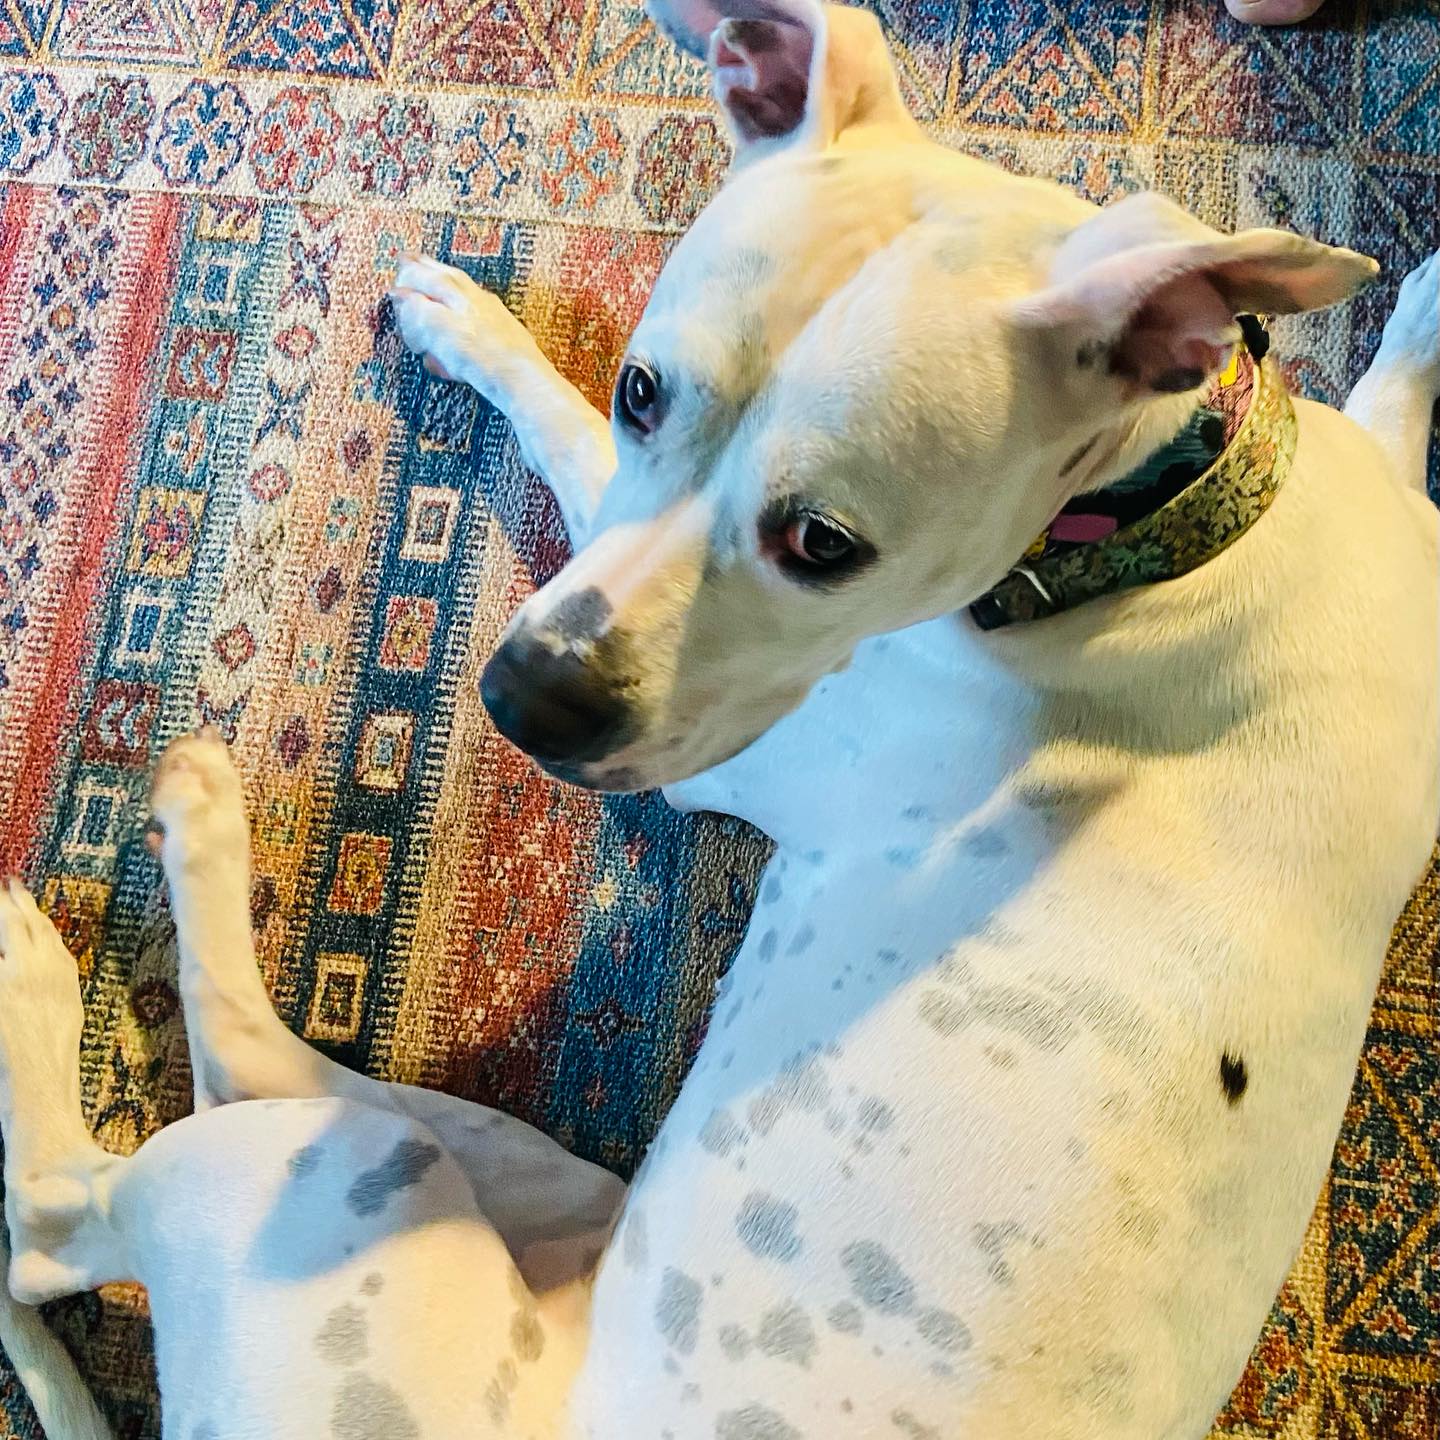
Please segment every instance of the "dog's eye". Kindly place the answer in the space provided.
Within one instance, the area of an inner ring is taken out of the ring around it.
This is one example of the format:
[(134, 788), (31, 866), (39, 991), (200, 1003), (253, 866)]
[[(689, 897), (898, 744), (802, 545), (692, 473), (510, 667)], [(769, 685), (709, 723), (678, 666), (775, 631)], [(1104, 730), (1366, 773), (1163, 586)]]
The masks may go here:
[(837, 566), (851, 559), (856, 554), (857, 542), (854, 536), (833, 521), (816, 514), (807, 512), (799, 515), (789, 523), (784, 532), (785, 544), (792, 555), (812, 566), (822, 568)]
[(615, 403), (618, 413), (627, 426), (641, 434), (650, 434), (659, 423), (660, 415), (659, 384), (655, 373), (645, 365), (638, 362), (629, 362), (622, 368), (617, 382)]

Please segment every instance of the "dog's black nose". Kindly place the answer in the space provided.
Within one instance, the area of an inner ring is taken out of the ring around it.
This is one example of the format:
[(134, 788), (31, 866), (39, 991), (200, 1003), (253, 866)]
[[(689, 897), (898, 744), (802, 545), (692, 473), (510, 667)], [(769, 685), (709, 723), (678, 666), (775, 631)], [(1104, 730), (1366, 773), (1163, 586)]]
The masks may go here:
[(558, 652), (533, 635), (520, 630), (497, 649), (482, 673), (480, 695), (498, 730), (516, 746), (544, 764), (580, 763), (601, 758), (622, 744), (630, 714), (603, 665), (581, 659), (566, 647)]

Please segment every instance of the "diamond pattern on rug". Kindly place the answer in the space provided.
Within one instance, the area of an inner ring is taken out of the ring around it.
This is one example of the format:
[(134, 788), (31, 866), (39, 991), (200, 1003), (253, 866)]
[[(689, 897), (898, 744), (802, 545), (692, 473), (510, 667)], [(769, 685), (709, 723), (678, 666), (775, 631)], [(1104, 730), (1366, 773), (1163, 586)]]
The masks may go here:
[(1082, 128), (1090, 132), (1127, 132), (1138, 124), (1149, 7), (1139, 2), (1109, 7), (1088, 26), (1078, 26), (1063, 8), (1045, 0), (1030, 0), (1018, 6), (999, 0), (980, 0), (971, 10), (958, 62), (961, 68), (957, 103), (962, 114), (978, 124), (1046, 131)]
[(65, 7), (58, 32), (52, 42), (55, 54), (69, 60), (126, 60), (183, 67), (197, 65), (203, 52), (202, 43), (179, 0), (74, 0)]
[(396, 18), (396, 0), (266, 0), (241, 0), (232, 15), (222, 44), (227, 65), (233, 69), (268, 70), (289, 74), (344, 79), (382, 79), (387, 72)]
[(572, 72), (579, 52), (582, 7), (577, 0), (485, 0), (417, 0), (406, 31), (400, 74), (409, 82), (507, 86), (544, 90), (562, 86)]

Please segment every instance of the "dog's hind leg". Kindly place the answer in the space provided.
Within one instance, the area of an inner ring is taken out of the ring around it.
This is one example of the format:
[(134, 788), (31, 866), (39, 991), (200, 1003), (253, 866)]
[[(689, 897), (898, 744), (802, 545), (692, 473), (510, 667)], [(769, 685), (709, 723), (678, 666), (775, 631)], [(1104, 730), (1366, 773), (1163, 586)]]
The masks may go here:
[(197, 1110), (244, 1100), (339, 1097), (419, 1120), (432, 1129), (469, 1178), (477, 1205), (504, 1240), (530, 1283), (545, 1290), (564, 1285), (590, 1268), (606, 1240), (625, 1193), (623, 1181), (567, 1152), (553, 1140), (514, 1117), (448, 1095), (386, 1082), (350, 1070), (325, 1057), (291, 1032), (275, 1013), (261, 979), (251, 934), (249, 833), (239, 778), (219, 734), (207, 731), (172, 742), (156, 770), (151, 807), (163, 830), (160, 846), (176, 923), (182, 999), (193, 1066)]
[(1440, 257), (1437, 253), (1412, 272), (1402, 284), (1395, 309), (1386, 323), (1375, 359), (1355, 387), (1346, 403), (1345, 413), (1369, 430), (1385, 449), (1402, 481), (1424, 491), (1427, 455), (1436, 400), (1440, 395)]
[(0, 893), (0, 1126), (5, 1142), (5, 1200), (11, 1240), (10, 1286), (18, 1298), (30, 1302), (130, 1277), (123, 1248), (94, 1201), (125, 1162), (96, 1146), (82, 1116), (78, 1066), (83, 1013), (75, 964), (55, 930), (20, 884), (12, 879)]
[[(540, 1304), (521, 1281), (503, 1242), (477, 1205), (468, 1177), (429, 1128), (408, 1115), (337, 1098), (228, 1105), (169, 1125), (128, 1158), (111, 1155), (95, 1145), (83, 1121), (77, 1072), (82, 1013), (75, 967), (54, 928), (17, 882), (0, 890), (0, 1120), (5, 1146), (6, 1207), (12, 1252), (8, 1281), (15, 1299), (29, 1304), (117, 1280), (139, 1281), (150, 1291), (167, 1435), (299, 1440), (313, 1436), (550, 1436), (585, 1344), (589, 1305), (582, 1289), (558, 1304)], [(35, 1316), (0, 1305), (0, 1323), (54, 1440), (97, 1440), (105, 1431), (59, 1347), (48, 1345)]]
[(502, 301), (457, 269), (428, 258), (410, 258), (401, 265), (391, 299), (401, 334), (410, 349), (423, 356), (432, 373), (469, 384), (500, 410), (513, 426), (523, 458), (544, 480), (555, 495), (573, 543), (578, 547), (586, 540), (599, 498), (614, 472), (617, 458), (606, 420), (549, 362), (524, 326), (506, 308)]

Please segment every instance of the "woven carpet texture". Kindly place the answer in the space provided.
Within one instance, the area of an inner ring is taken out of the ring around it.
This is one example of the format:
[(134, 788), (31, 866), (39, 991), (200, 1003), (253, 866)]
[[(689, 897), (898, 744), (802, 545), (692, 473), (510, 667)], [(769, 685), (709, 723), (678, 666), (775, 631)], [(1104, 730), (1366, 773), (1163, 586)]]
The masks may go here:
[[(763, 845), (739, 824), (671, 815), (655, 797), (603, 799), (550, 784), (492, 732), (477, 698), (477, 674), (508, 614), (567, 554), (556, 514), (495, 412), (403, 357), (381, 297), (403, 251), (438, 253), (505, 296), (565, 372), (603, 405), (621, 348), (668, 248), (721, 178), (729, 157), (697, 64), (676, 58), (629, 0), (2, 0), (0, 46), (0, 864), (27, 877), (66, 936), (84, 975), (84, 1099), (103, 1143), (123, 1152), (188, 1109), (189, 1070), (176, 999), (173, 933), (156, 866), (142, 842), (148, 769), (168, 738), (206, 719), (234, 742), (255, 822), (253, 917), (267, 980), (288, 1023), (347, 1064), (502, 1104), (626, 1174), (655, 1130), (701, 1035), (716, 978), (743, 932)], [(1054, 177), (1100, 201), (1153, 185), (1222, 227), (1276, 223), (1378, 255), (1385, 280), (1350, 306), (1279, 328), (1295, 389), (1337, 401), (1367, 361), (1402, 273), (1440, 242), (1440, 5), (1332, 1), (1300, 30), (1245, 30), (1214, 0), (876, 0), (911, 104), (936, 137), (1015, 169)], [(1400, 925), (1333, 1168), (1306, 1244), (1216, 1434), (1289, 1440), (1435, 1440), (1440, 1433), (1440, 876), (1432, 871)], [(159, 1435), (143, 1297), (125, 1288), (48, 1307), (126, 1440)], [(39, 1435), (24, 1398), (0, 1364), (0, 1438)]]

